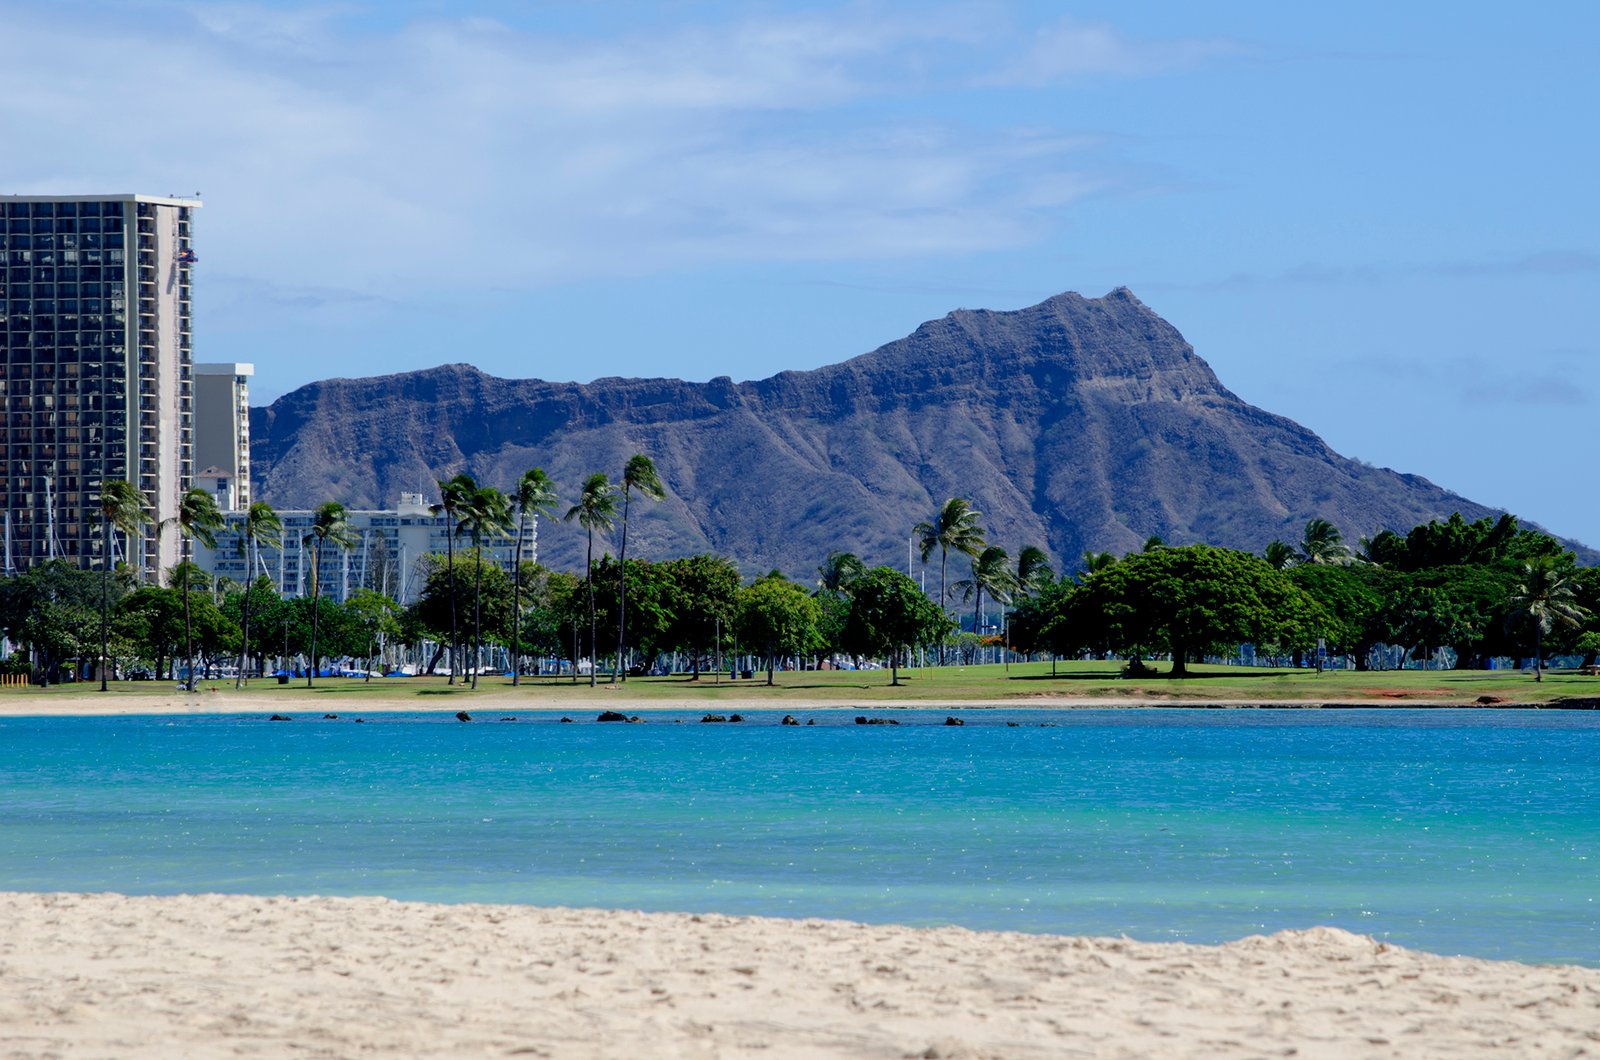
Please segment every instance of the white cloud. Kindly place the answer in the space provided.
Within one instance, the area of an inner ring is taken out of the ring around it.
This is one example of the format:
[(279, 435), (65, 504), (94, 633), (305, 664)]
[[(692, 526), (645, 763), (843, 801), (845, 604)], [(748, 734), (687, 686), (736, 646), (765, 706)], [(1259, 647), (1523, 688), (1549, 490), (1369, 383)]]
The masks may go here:
[[(1001, 34), (973, 53), (973, 21), (957, 13), (911, 18), (865, 10), (751, 19), (610, 38), (536, 34), (485, 18), (404, 22), (392, 31), (367, 27), (347, 8), (155, 3), (125, 8), (93, 3), (9, 12), (0, 46), (0, 130), (11, 149), (0, 157), (0, 187), (21, 192), (92, 190), (205, 193), (199, 232), (204, 255), (229, 274), (290, 277), (296, 285), (393, 297), (443, 286), (515, 286), (732, 261), (818, 261), (960, 253), (1021, 245), (1038, 237), (1041, 213), (1060, 209), (1105, 183), (1091, 171), (1088, 143), (1051, 129), (976, 130), (896, 110), (895, 103), (969, 78), (969, 69), (1017, 43)], [(1057, 30), (1076, 51), (1080, 72), (1132, 73), (1156, 61), (1106, 29)]]
[(1219, 39), (1138, 40), (1126, 36), (1111, 26), (1087, 23), (1068, 18), (1036, 31), (1031, 47), (992, 77), (995, 82), (1030, 85), (1042, 85), (1066, 79), (1094, 76), (1146, 76), (1181, 71), (1215, 58), (1237, 54), (1244, 49), (1236, 42)]

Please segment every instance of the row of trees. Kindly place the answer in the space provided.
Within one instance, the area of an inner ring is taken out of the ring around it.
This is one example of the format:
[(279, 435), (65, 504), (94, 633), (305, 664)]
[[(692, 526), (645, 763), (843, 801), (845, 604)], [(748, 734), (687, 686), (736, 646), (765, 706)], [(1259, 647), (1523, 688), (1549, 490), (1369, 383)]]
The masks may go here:
[(1351, 549), (1334, 526), (1320, 519), (1309, 523), (1299, 549), (1275, 542), (1260, 556), (1202, 545), (1170, 548), (1155, 540), (1128, 557), (1087, 556), (1083, 569), (1019, 606), (1011, 623), (1013, 648), (1065, 655), (1117, 653), (1136, 660), (1153, 651), (1171, 655), (1174, 674), (1182, 675), (1188, 661), (1210, 655), (1231, 655), (1242, 642), (1298, 660), (1318, 648), (1351, 659), (1355, 667), (1404, 666), (1411, 657), (1431, 658), (1438, 649), (1451, 649), (1457, 665), (1482, 668), (1499, 658), (1534, 659), (1536, 677), (1542, 679), (1543, 660), (1553, 653), (1580, 654), (1591, 664), (1600, 648), (1600, 568), (1578, 568), (1575, 557), (1547, 535), (1521, 528), (1513, 516), (1469, 522), (1458, 516), (1417, 526), (1404, 535), (1388, 531)]

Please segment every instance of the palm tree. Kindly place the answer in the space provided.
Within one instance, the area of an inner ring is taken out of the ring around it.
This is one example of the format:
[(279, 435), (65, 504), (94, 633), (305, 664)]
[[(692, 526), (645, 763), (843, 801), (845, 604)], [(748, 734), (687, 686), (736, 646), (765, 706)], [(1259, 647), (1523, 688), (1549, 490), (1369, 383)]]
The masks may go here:
[[(940, 608), (942, 613), (947, 611), (947, 590), (946, 586), (948, 553), (951, 549), (976, 557), (984, 546), (984, 533), (977, 521), (981, 513), (972, 507), (970, 501), (963, 498), (950, 498), (940, 508), (933, 520), (917, 523), (913, 533), (920, 538), (920, 557), (925, 563), (936, 546), (941, 552)], [(940, 661), (943, 662), (943, 646), (941, 642)]]
[(1097, 552), (1090, 550), (1083, 554), (1080, 577), (1091, 575), (1115, 565), (1118, 561), (1118, 557), (1109, 551), (1103, 552)]
[(644, 496), (658, 501), (664, 498), (665, 490), (654, 465), (650, 458), (643, 454), (634, 454), (626, 463), (622, 479), (623, 505), (622, 529), (619, 556), (620, 587), (618, 644), (613, 676), (614, 684), (620, 676), (624, 682), (627, 675), (623, 663), (625, 636), (627, 576), (626, 567), (627, 537), (631, 492), (636, 489)]
[(1002, 604), (1009, 604), (1018, 586), (1017, 578), (1010, 566), (1010, 557), (1006, 550), (998, 546), (989, 546), (972, 560), (970, 577), (957, 582), (955, 588), (962, 593), (964, 601), (976, 598), (973, 627), (973, 633), (981, 635), (981, 619), (983, 594), (987, 591), (991, 598)]
[(848, 592), (855, 581), (865, 574), (867, 569), (863, 561), (854, 553), (836, 550), (829, 553), (825, 561), (818, 569), (820, 590), (835, 593)]
[(242, 635), (238, 671), (236, 675), (236, 688), (242, 687), (248, 656), (251, 609), (251, 590), (258, 561), (260, 545), (276, 546), (281, 543), (283, 527), (282, 521), (272, 507), (264, 502), (255, 502), (250, 505), (241, 527), (238, 546), (241, 553), (248, 553), (242, 605), (241, 631)]
[(1282, 570), (1286, 569), (1295, 562), (1297, 555), (1293, 547), (1280, 540), (1272, 540), (1265, 548), (1263, 554), (1264, 560), (1275, 569)]
[(1541, 557), (1524, 564), (1525, 579), (1518, 585), (1510, 601), (1512, 615), (1532, 623), (1535, 633), (1535, 668), (1536, 682), (1542, 682), (1542, 639), (1556, 621), (1573, 628), (1577, 626), (1588, 616), (1575, 602), (1575, 586), (1568, 568), (1558, 565), (1552, 557)]
[(514, 594), (512, 644), (512, 685), (517, 686), (519, 682), (521, 657), (520, 646), (520, 599), (522, 544), (530, 514), (536, 519), (541, 514), (550, 519), (555, 518), (554, 506), (557, 502), (557, 495), (553, 484), (542, 468), (534, 468), (525, 472), (519, 481), (513, 499), (517, 513), (516, 541), (514, 555), (513, 590)]
[(1348, 558), (1350, 550), (1343, 542), (1342, 533), (1330, 521), (1320, 518), (1312, 518), (1306, 525), (1299, 548), (1299, 557), (1303, 562), (1317, 564), (1338, 563)]
[(505, 536), (513, 528), (508, 498), (495, 487), (478, 487), (468, 495), (458, 513), (458, 532), (465, 532), (471, 537), (476, 555), (474, 587), (473, 662), (471, 687), (477, 689), (481, 657), (481, 586), (484, 557), (483, 545), (487, 538)]
[(565, 513), (564, 521), (576, 521), (586, 529), (588, 537), (586, 568), (591, 626), (590, 652), (591, 658), (590, 686), (596, 686), (597, 629), (595, 597), (593, 578), (593, 542), (596, 529), (611, 530), (614, 524), (616, 491), (604, 473), (593, 473), (586, 479), (581, 491), (579, 501)]
[(177, 527), (183, 539), (182, 559), (178, 568), (181, 573), (186, 647), (186, 689), (192, 693), (196, 686), (193, 662), (193, 647), (190, 596), (190, 584), (192, 541), (198, 538), (208, 549), (216, 546), (215, 532), (224, 526), (224, 518), (213, 495), (201, 488), (192, 488), (180, 498), (177, 513), (166, 522)]
[(341, 549), (349, 549), (355, 543), (355, 532), (349, 520), (348, 508), (338, 502), (329, 500), (314, 510), (310, 530), (302, 539), (302, 543), (312, 545), (313, 553), (312, 563), (311, 652), (307, 675), (307, 688), (312, 687), (318, 663), (318, 631), (320, 584), (320, 557), (324, 543), (331, 543)]
[(447, 684), (453, 685), (456, 680), (460, 646), (454, 578), (454, 554), (453, 549), (454, 527), (453, 522), (456, 514), (469, 496), (478, 488), (473, 477), (462, 473), (449, 480), (438, 480), (441, 502), (431, 508), (435, 514), (443, 513), (446, 517), (447, 581), (450, 604), (451, 667)]
[(1027, 596), (1044, 589), (1054, 581), (1055, 574), (1047, 553), (1039, 546), (1027, 545), (1019, 551), (1016, 570), (1014, 574), (1016, 590), (1020, 595)]
[(144, 509), (144, 499), (141, 493), (125, 480), (107, 480), (102, 483), (101, 502), (103, 551), (101, 617), (100, 692), (107, 691), (108, 654), (109, 579), (112, 561), (112, 529), (119, 530), (130, 537), (141, 527), (153, 521)]

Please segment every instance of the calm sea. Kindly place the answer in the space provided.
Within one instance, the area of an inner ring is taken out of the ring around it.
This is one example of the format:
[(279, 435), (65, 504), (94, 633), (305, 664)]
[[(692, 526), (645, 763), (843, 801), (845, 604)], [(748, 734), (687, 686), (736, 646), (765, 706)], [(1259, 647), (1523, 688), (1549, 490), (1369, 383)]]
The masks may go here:
[(945, 711), (869, 711), (900, 726), (856, 726), (853, 712), (815, 712), (815, 726), (779, 727), (780, 713), (751, 713), (743, 724), (698, 724), (699, 712), (641, 711), (648, 724), (559, 723), (553, 714), (460, 723), (448, 715), (383, 715), (270, 723), (261, 716), (0, 719), (0, 889), (348, 895), (804, 916), (1204, 942), (1327, 923), (1435, 952), (1600, 965), (1600, 713), (1456, 711), (965, 711), (965, 727), (944, 727)]

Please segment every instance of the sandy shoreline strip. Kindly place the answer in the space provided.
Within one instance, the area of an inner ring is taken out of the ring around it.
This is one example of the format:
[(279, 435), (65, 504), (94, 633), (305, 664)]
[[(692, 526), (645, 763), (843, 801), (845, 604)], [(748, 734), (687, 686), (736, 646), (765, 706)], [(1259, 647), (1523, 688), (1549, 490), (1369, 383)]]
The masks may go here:
[(486, 1056), (615, 1057), (1400, 1057), (1575, 1056), (1600, 1054), (1600, 970), (1444, 957), (1399, 948), (1326, 927), (1215, 946), (862, 925), (848, 922), (399, 902), (378, 898), (141, 897), (0, 893), (0, 1055), (11, 1057)]
[(709, 712), (883, 712), (913, 710), (958, 710), (991, 711), (1154, 708), (1163, 709), (1397, 709), (1440, 708), (1481, 710), (1570, 709), (1562, 704), (1504, 702), (1486, 705), (1422, 698), (1362, 700), (1164, 699), (1120, 697), (1029, 696), (1010, 699), (961, 699), (851, 700), (797, 696), (759, 698), (719, 697), (713, 700), (685, 698), (629, 699), (625, 693), (608, 692), (542, 700), (505, 693), (476, 693), (472, 697), (431, 703), (413, 696), (312, 699), (228, 691), (225, 695), (212, 692), (99, 696), (91, 693), (67, 697), (20, 693), (0, 696), (0, 717), (99, 717), (145, 715), (213, 715), (282, 713), (311, 720), (330, 710), (346, 718), (378, 713), (454, 713), (463, 708), (487, 721), (508, 714), (557, 714), (591, 722), (601, 711), (618, 710), (631, 714)]

